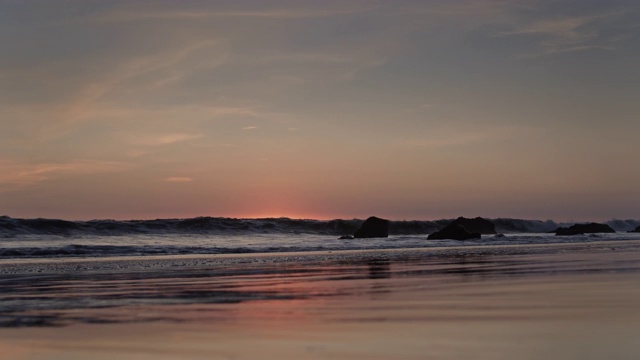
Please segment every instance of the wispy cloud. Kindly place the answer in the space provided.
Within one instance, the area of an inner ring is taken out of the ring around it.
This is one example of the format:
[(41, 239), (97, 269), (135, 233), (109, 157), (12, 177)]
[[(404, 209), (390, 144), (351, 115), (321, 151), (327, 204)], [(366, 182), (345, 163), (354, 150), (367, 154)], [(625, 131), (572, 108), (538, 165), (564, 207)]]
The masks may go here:
[(167, 134), (153, 135), (146, 135), (137, 137), (129, 136), (132, 143), (137, 145), (156, 146), (168, 145), (171, 144), (188, 141), (196, 139), (203, 137), (203, 134), (172, 133)]
[(256, 126), (245, 126), (247, 127), (243, 127), (242, 130), (253, 130), (259, 128)]
[(602, 34), (602, 26), (593, 26), (598, 22), (612, 21), (622, 13), (616, 12), (603, 14), (588, 16), (578, 16), (546, 19), (542, 19), (516, 26), (513, 30), (501, 33), (497, 36), (537, 36), (541, 37), (540, 45), (541, 49), (538, 51), (525, 54), (523, 58), (531, 58), (548, 56), (561, 53), (576, 52), (594, 49), (599, 49), (608, 50), (612, 49), (616, 39), (615, 37), (608, 38)]
[[(135, 78), (141, 78), (147, 74), (162, 71), (170, 75), (153, 81), (152, 86), (161, 86), (168, 81), (173, 81), (180, 77), (180, 64), (198, 51), (215, 46), (218, 42), (211, 40), (206, 40), (188, 44), (180, 49), (173, 48), (169, 51), (163, 53), (130, 58), (120, 64), (107, 76), (86, 83), (71, 101), (60, 107), (60, 116), (68, 122), (91, 117), (94, 103), (107, 94), (121, 86), (126, 81)], [(175, 71), (166, 71), (169, 69), (175, 69)]]
[(181, 183), (192, 182), (193, 180), (192, 178), (188, 177), (169, 177), (164, 179), (163, 180), (163, 181), (173, 183)]
[(409, 140), (405, 142), (409, 145), (416, 147), (427, 147), (432, 148), (450, 147), (471, 145), (489, 141), (495, 141), (522, 136), (529, 136), (538, 131), (534, 128), (523, 126), (501, 126), (478, 131), (459, 131), (456, 129), (442, 129), (442, 131), (434, 131), (434, 135), (439, 135), (434, 138), (425, 138), (417, 140)]
[(211, 116), (215, 117), (222, 116), (234, 115), (243, 116), (257, 117), (261, 114), (258, 111), (250, 107), (239, 107), (217, 106), (213, 107), (203, 107), (203, 110), (207, 112)]
[(352, 6), (328, 8), (291, 8), (256, 10), (223, 10), (215, 11), (198, 9), (190, 10), (160, 10), (138, 9), (130, 7), (125, 10), (117, 10), (100, 15), (97, 20), (107, 22), (120, 22), (137, 21), (146, 19), (159, 20), (193, 20), (206, 19), (235, 18), (274, 19), (272, 20), (315, 18), (351, 14), (370, 11), (376, 8), (377, 6), (370, 4), (362, 6)]
[(120, 172), (131, 168), (132, 164), (120, 162), (108, 161), (86, 160), (79, 160), (63, 162), (30, 163), (11, 160), (0, 160), (0, 185), (4, 191), (32, 185), (55, 177), (66, 176), (86, 175), (100, 173)]
[[(109, 63), (93, 60), (102, 70), (76, 77), (61, 78), (55, 69), (51, 69), (51, 65), (44, 63), (16, 70), (13, 76), (17, 78), (16, 82), (23, 83), (30, 79), (35, 79), (39, 88), (54, 89), (65, 96), (48, 96), (57, 100), (50, 103), (5, 104), (5, 111), (11, 111), (13, 117), (30, 115), (31, 119), (47, 119), (40, 121), (33, 120), (38, 123), (29, 131), (31, 139), (45, 141), (66, 135), (80, 123), (107, 117), (115, 118), (130, 117), (141, 111), (148, 113), (155, 112), (145, 104), (128, 103), (122, 99), (123, 94), (136, 92), (136, 96), (129, 98), (145, 97), (149, 99), (160, 94), (158, 88), (180, 79), (192, 70), (201, 66), (212, 68), (225, 62), (226, 52), (218, 47), (219, 43), (211, 39), (189, 41), (185, 44), (177, 44), (167, 45), (166, 49), (135, 56), (114, 56), (115, 60)], [(241, 111), (241, 109), (231, 107), (221, 108), (209, 107), (219, 114)], [(202, 57), (201, 51), (207, 52), (208, 57)], [(162, 108), (158, 112), (167, 110)]]

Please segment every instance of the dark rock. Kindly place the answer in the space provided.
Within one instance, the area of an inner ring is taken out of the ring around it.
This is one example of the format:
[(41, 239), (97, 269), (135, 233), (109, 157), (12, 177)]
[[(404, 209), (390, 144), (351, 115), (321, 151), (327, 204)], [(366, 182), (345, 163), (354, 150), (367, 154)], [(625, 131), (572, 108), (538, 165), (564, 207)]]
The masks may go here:
[(635, 230), (628, 231), (631, 233), (640, 233), (640, 226), (639, 226), (635, 228)]
[(576, 224), (571, 226), (567, 228), (560, 227), (555, 231), (556, 235), (563, 236), (577, 235), (591, 233), (615, 233), (615, 230), (606, 224), (592, 223), (586, 224)]
[(460, 225), (468, 231), (473, 233), (476, 232), (482, 234), (496, 234), (496, 230), (494, 224), (490, 221), (486, 219), (480, 217), (472, 218), (468, 218), (460, 217), (453, 221), (453, 223)]
[(448, 225), (439, 231), (431, 234), (427, 238), (433, 240), (447, 239), (458, 240), (479, 239), (481, 238), (481, 234), (477, 232), (471, 232), (467, 231), (464, 227), (454, 222)]
[(384, 237), (388, 237), (389, 229), (389, 221), (375, 217), (369, 217), (354, 234), (354, 238), (369, 238)]
[(346, 239), (354, 239), (354, 237), (350, 235), (344, 235), (338, 238), (341, 240)]

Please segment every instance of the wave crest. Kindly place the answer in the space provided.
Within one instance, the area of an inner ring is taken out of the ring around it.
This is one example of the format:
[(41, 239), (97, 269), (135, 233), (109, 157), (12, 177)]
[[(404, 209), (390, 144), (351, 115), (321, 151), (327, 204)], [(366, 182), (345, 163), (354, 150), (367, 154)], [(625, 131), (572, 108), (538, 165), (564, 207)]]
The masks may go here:
[[(202, 234), (206, 235), (263, 234), (299, 234), (338, 235), (353, 234), (365, 220), (357, 219), (316, 220), (281, 218), (241, 219), (214, 217), (200, 217), (184, 219), (128, 220), (121, 221), (111, 220), (71, 221), (56, 219), (23, 219), (0, 216), (0, 237), (12, 237), (22, 235), (50, 235), (70, 237), (75, 236), (118, 236), (144, 234), (154, 235), (167, 234)], [(491, 219), (499, 233), (540, 233), (551, 232), (561, 226), (569, 226), (575, 223), (560, 223), (550, 220), (545, 221), (503, 218)], [(442, 219), (431, 221), (390, 221), (389, 234), (394, 235), (414, 235), (429, 234), (439, 230), (450, 223), (454, 219)], [(626, 231), (634, 229), (640, 224), (639, 220), (619, 220), (615, 219), (606, 223), (617, 231)]]

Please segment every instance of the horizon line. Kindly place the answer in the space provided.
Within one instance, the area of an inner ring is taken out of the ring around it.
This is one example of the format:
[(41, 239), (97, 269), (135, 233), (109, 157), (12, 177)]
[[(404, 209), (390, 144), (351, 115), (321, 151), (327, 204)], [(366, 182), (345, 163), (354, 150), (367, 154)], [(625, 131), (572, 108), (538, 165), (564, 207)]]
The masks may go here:
[(397, 222), (411, 222), (415, 221), (422, 222), (433, 222), (445, 220), (453, 220), (460, 217), (469, 218), (475, 218), (479, 217), (484, 219), (493, 220), (503, 219), (546, 222), (551, 221), (557, 223), (583, 223), (596, 222), (625, 221), (640, 221), (640, 218), (618, 218), (614, 217), (606, 220), (564, 220), (527, 218), (509, 217), (495, 217), (475, 216), (471, 217), (465, 216), (445, 217), (434, 219), (406, 219), (389, 218), (372, 215), (367, 216), (363, 218), (356, 217), (348, 218), (314, 218), (300, 217), (278, 216), (235, 217), (231, 216), (220, 216), (204, 215), (181, 217), (160, 217), (138, 218), (107, 218), (76, 219), (45, 217), (15, 217), (3, 214), (0, 218), (7, 218), (19, 220), (34, 220), (38, 219), (49, 220), (58, 220), (74, 222), (105, 221), (143, 221), (166, 220), (183, 220), (199, 218), (211, 218), (241, 220), (265, 220), (282, 219), (303, 221), (307, 220), (314, 221), (356, 220), (364, 220), (373, 216), (390, 221)]

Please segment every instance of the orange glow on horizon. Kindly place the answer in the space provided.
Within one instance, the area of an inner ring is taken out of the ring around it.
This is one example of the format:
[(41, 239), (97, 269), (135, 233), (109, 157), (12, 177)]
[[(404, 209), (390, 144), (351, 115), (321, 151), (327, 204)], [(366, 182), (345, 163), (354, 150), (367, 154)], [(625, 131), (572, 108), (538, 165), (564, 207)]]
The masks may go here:
[(328, 220), (337, 219), (341, 217), (328, 216), (321, 214), (315, 214), (307, 212), (283, 211), (266, 211), (262, 212), (254, 212), (240, 213), (234, 214), (230, 216), (222, 216), (227, 217), (242, 219), (254, 219), (277, 218), (302, 219), (324, 220)]

